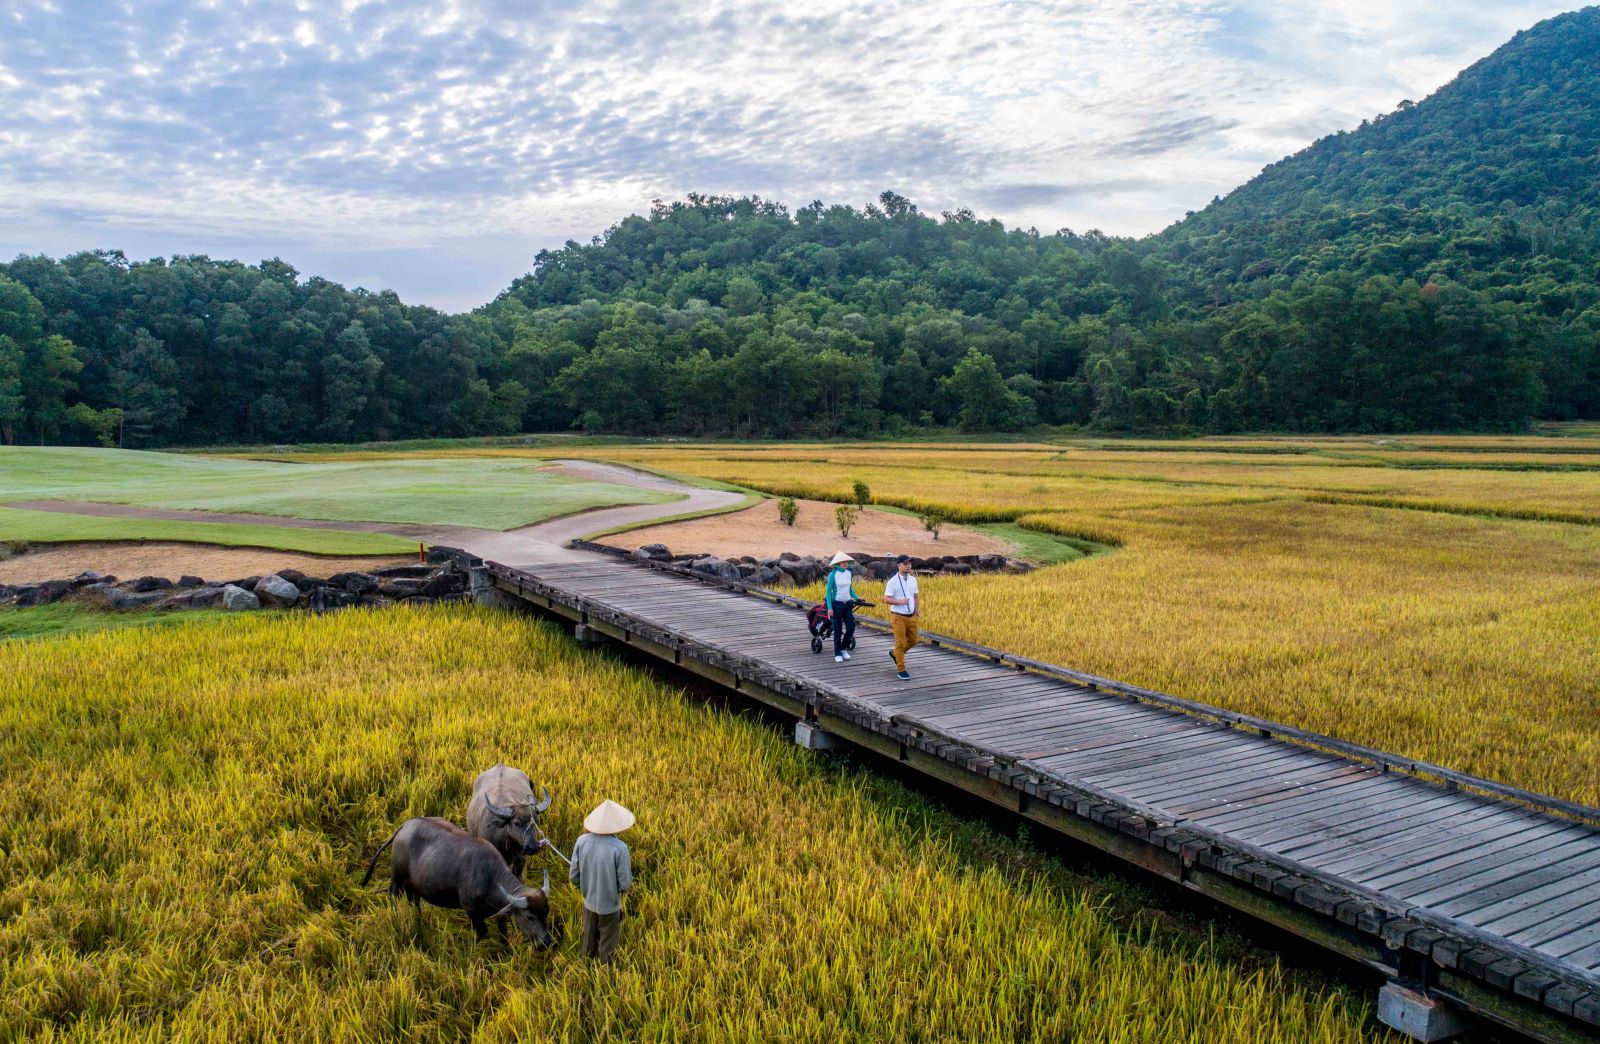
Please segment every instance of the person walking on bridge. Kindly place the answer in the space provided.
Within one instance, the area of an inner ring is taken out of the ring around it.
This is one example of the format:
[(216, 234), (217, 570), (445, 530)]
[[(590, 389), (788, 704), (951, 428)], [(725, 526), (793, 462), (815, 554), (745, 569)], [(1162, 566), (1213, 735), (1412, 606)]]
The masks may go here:
[(904, 682), (910, 679), (904, 656), (919, 642), (919, 624), (920, 598), (917, 579), (912, 573), (909, 555), (902, 554), (897, 557), (897, 573), (886, 582), (884, 602), (889, 606), (895, 643), (891, 656), (897, 668), (897, 677)]
[(854, 635), (856, 627), (854, 608), (857, 597), (853, 589), (853, 577), (849, 567), (854, 564), (854, 560), (842, 551), (838, 551), (830, 562), (831, 570), (825, 579), (824, 602), (828, 607), (832, 622), (832, 636), (835, 662), (841, 663), (851, 658), (847, 643)]
[(619, 803), (606, 799), (582, 821), (586, 832), (575, 842), (569, 866), (569, 879), (583, 897), (582, 946), (584, 955), (609, 964), (619, 941), (622, 916), (621, 898), (633, 884), (630, 853), (627, 845), (615, 836), (635, 824), (634, 814)]

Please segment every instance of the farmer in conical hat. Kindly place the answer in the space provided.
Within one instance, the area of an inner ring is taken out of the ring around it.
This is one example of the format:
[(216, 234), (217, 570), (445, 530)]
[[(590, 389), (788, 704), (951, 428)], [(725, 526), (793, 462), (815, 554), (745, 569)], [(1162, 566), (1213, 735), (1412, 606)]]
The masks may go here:
[(851, 658), (847, 640), (853, 637), (856, 627), (854, 604), (857, 599), (852, 583), (853, 578), (849, 567), (854, 564), (854, 560), (842, 551), (838, 551), (830, 562), (830, 572), (826, 575), (823, 603), (828, 607), (832, 622), (832, 636), (835, 662), (841, 663)]
[(575, 841), (569, 868), (569, 877), (584, 899), (582, 942), (584, 955), (609, 964), (619, 941), (622, 915), (621, 898), (633, 884), (629, 847), (616, 836), (634, 825), (635, 817), (628, 809), (609, 799), (602, 802), (582, 821), (586, 832)]

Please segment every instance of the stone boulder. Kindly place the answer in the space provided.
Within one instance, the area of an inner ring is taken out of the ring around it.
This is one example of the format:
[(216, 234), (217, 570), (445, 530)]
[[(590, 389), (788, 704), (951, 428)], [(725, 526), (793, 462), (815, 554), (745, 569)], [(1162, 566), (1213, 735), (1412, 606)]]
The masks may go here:
[(114, 611), (128, 611), (155, 607), (170, 597), (168, 589), (158, 589), (140, 592), (119, 589), (114, 587), (108, 587), (103, 590), (104, 607)]
[(422, 578), (430, 575), (437, 570), (438, 566), (420, 565), (399, 565), (372, 570), (369, 575), (380, 578)]
[(360, 572), (341, 572), (329, 578), (329, 583), (353, 594), (367, 594), (375, 592), (378, 586), (378, 580), (368, 573)]
[(18, 585), (13, 603), (20, 608), (47, 605), (57, 603), (76, 590), (71, 580), (48, 580), (37, 584)]
[(125, 581), (120, 585), (123, 590), (138, 593), (157, 591), (171, 590), (174, 586), (173, 582), (167, 578), (154, 576), (144, 576), (129, 581)]
[(787, 577), (783, 571), (775, 566), (760, 565), (754, 578), (757, 583), (764, 587), (777, 586), (782, 586)]
[(302, 593), (296, 585), (279, 575), (269, 575), (258, 581), (254, 588), (253, 593), (261, 605), (268, 608), (280, 608), (292, 606), (298, 602)]
[(1005, 556), (999, 554), (989, 553), (980, 555), (978, 563), (979, 568), (989, 571), (997, 571), (1005, 568), (1007, 563)]
[(688, 566), (692, 571), (721, 579), (736, 581), (742, 578), (737, 565), (713, 556), (704, 556), (689, 563)]
[(222, 588), (221, 598), (222, 608), (228, 611), (250, 611), (260, 609), (262, 604), (259, 598), (253, 593), (237, 585), (229, 584)]
[(666, 545), (658, 543), (645, 544), (632, 553), (635, 557), (657, 561), (670, 561), (674, 555)]
[(91, 584), (106, 583), (115, 583), (117, 579), (113, 576), (109, 576), (93, 571), (83, 571), (71, 580), (72, 584), (76, 587), (81, 588)]
[(222, 604), (224, 588), (219, 585), (204, 585), (191, 588), (180, 588), (170, 593), (163, 594), (160, 601), (153, 604), (153, 608), (159, 609), (182, 610), (216, 608)]
[(278, 571), (275, 575), (280, 578), (296, 586), (300, 586), (309, 579), (306, 574), (298, 570), (291, 568), (287, 568)]
[(199, 588), (205, 586), (205, 581), (201, 577), (184, 573), (179, 579), (176, 586), (180, 589), (190, 589)]
[(383, 576), (378, 582), (374, 593), (386, 597), (394, 599), (401, 599), (424, 594), (427, 586), (427, 581), (422, 579), (407, 577), (392, 578)]

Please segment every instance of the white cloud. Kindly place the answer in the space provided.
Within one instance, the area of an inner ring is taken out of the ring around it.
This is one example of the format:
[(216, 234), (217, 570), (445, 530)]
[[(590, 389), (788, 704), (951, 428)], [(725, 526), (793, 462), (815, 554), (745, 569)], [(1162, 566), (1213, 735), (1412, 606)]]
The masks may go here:
[(441, 244), (493, 237), (501, 260), (507, 235), (527, 241), (526, 258), (482, 268), (472, 289), (441, 293), (411, 270), (389, 277), (407, 297), (458, 308), (485, 300), (511, 279), (539, 247), (594, 234), (654, 198), (696, 191), (757, 192), (800, 206), (813, 198), (860, 203), (891, 187), (933, 211), (966, 205), (1016, 224), (1138, 234), (1153, 231), (1313, 139), (1436, 89), (1459, 69), (1561, 5), (1527, 0), (1270, 2), (1266, 0), (1040, 0), (1014, 3), (930, 0), (775, 5), (757, 0), (602, 0), (575, 8), (525, 0), (345, 2), (336, 7), (302, 0), (265, 0), (248, 6), (153, 0), (144, 3), (22, 4), (0, 48), (0, 250), (65, 250), (140, 241), (172, 253), (218, 243), (241, 254), (336, 257), (361, 251), (360, 268), (322, 273), (346, 280), (383, 272), (382, 251), (421, 256)]

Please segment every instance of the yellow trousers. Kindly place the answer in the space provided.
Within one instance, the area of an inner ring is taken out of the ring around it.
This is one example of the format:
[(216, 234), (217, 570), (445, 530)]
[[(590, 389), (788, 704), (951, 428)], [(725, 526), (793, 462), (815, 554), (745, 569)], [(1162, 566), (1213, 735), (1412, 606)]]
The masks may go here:
[(893, 655), (897, 668), (901, 671), (906, 671), (905, 654), (919, 642), (918, 620), (916, 615), (909, 616), (891, 612), (892, 627), (895, 640)]

